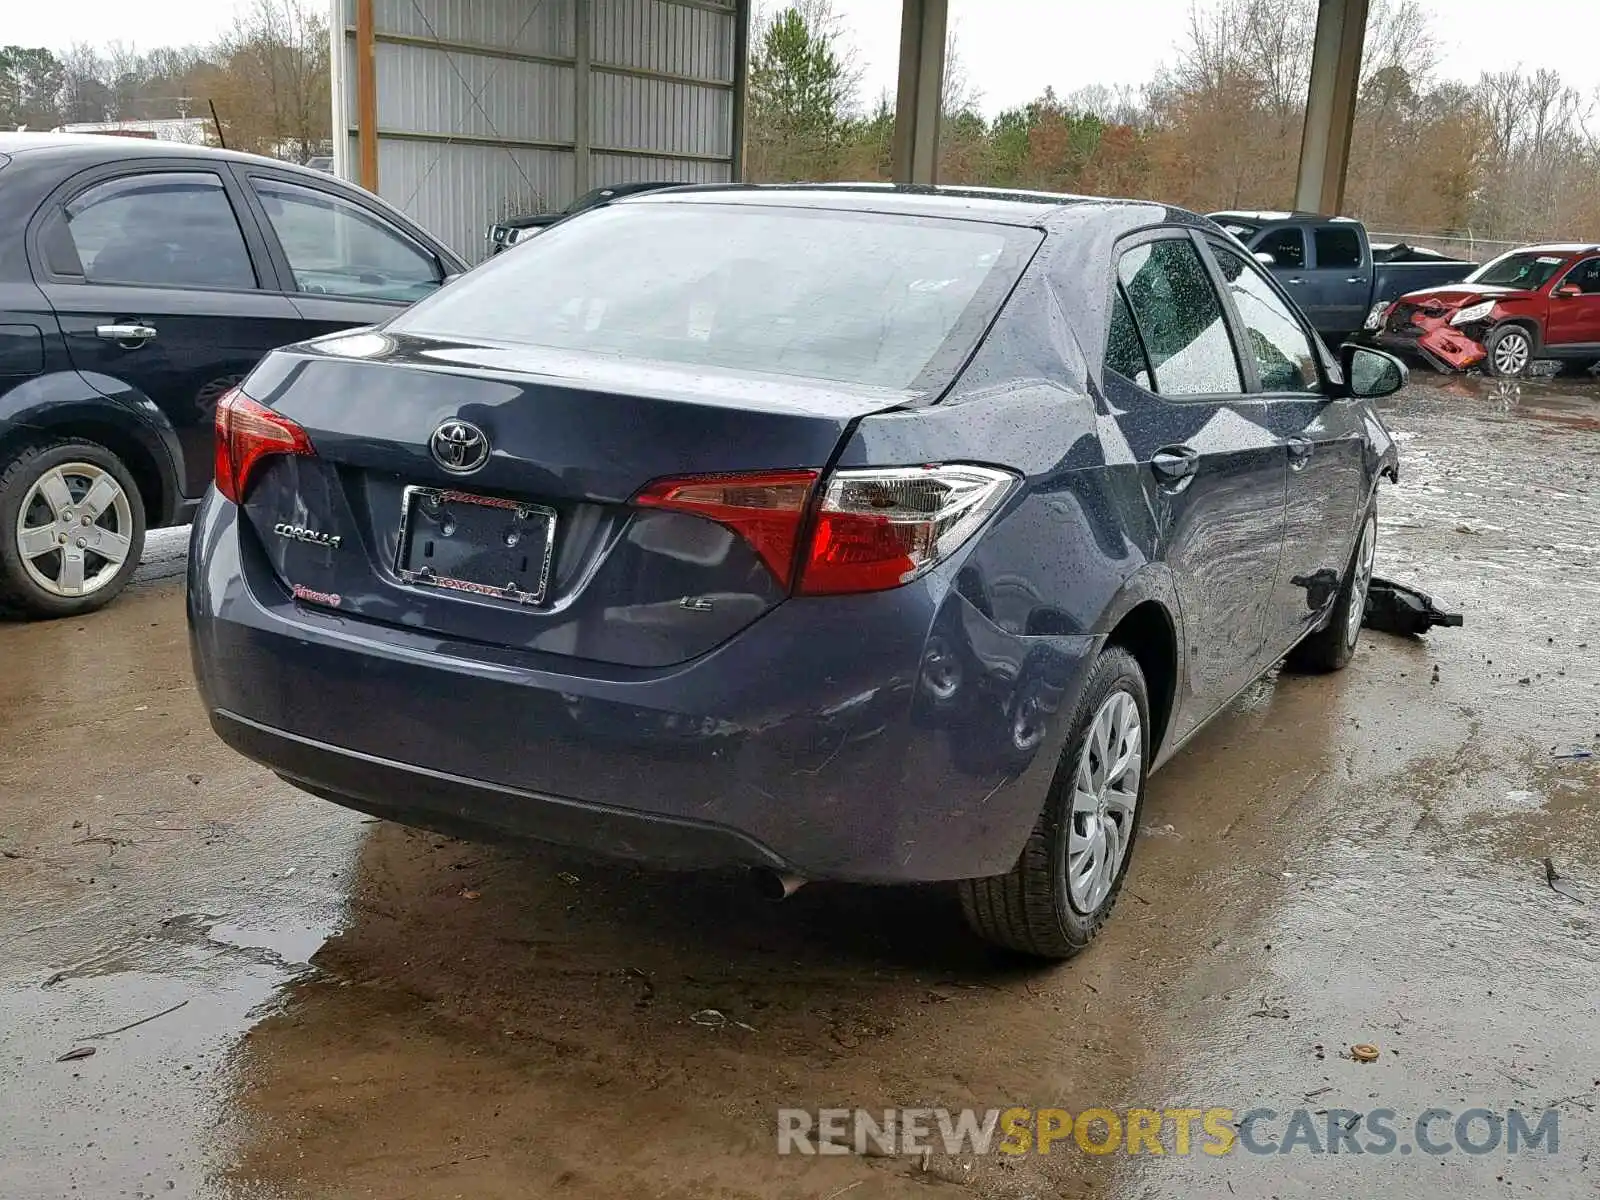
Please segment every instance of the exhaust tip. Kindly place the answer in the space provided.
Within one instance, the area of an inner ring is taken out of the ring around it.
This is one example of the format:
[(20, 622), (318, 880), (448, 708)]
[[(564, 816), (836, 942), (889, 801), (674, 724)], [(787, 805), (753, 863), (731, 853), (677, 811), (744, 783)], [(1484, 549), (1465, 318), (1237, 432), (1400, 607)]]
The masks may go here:
[(759, 870), (755, 872), (757, 889), (764, 899), (775, 902), (787, 899), (807, 883), (807, 879), (798, 875), (770, 870)]

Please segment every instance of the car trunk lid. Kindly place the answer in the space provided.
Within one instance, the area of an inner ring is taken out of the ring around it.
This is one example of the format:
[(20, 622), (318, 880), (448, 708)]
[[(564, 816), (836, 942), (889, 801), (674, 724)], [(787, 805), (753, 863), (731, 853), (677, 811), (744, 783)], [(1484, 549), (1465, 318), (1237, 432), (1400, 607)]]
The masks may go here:
[[(509, 347), (367, 331), (332, 337), (272, 356), (245, 382), (245, 393), (303, 428), (316, 454), (263, 459), (244, 494), (244, 514), (284, 592), (304, 602), (452, 637), (633, 667), (667, 666), (709, 650), (783, 600), (788, 591), (747, 542), (721, 524), (681, 512), (647, 510), (628, 503), (646, 484), (661, 478), (824, 468), (856, 419), (906, 402), (907, 392), (690, 368), (523, 346)], [(485, 439), (483, 464), (454, 461), (446, 432), (464, 427)]]

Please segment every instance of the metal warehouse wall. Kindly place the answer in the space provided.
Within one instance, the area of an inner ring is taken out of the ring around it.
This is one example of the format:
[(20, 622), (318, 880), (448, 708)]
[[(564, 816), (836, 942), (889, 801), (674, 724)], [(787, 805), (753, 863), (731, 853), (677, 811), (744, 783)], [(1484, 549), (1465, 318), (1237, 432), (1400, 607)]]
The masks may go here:
[(486, 254), (486, 227), (504, 215), (560, 209), (586, 189), (611, 183), (657, 179), (725, 183), (740, 174), (749, 0), (333, 0), (333, 90), (336, 172), (364, 184), (359, 137), (362, 111), (358, 47), (363, 5), (371, 4), (372, 104), (376, 119), (376, 190), (473, 262)]

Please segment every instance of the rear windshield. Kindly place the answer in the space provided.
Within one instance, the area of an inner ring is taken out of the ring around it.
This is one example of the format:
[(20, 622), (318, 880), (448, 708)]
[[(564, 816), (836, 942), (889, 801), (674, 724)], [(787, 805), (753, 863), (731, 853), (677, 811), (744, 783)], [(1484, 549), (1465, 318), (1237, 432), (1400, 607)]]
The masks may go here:
[(1569, 256), (1561, 254), (1543, 254), (1523, 252), (1514, 252), (1486, 264), (1468, 276), (1466, 282), (1530, 289), (1538, 289), (1566, 264)]
[(488, 263), (401, 314), (388, 327), (398, 333), (540, 346), (691, 366), (762, 372), (850, 384), (920, 391), (941, 388), (965, 360), (1042, 239), (1039, 231), (991, 224), (849, 212), (737, 205), (648, 203), (608, 206), (569, 221)]

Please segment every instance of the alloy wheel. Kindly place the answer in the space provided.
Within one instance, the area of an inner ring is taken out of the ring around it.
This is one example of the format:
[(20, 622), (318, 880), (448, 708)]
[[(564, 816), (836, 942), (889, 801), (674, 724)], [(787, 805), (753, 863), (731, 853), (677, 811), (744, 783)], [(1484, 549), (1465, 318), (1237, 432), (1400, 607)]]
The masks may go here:
[(1132, 841), (1143, 765), (1141, 719), (1137, 702), (1125, 691), (1116, 691), (1106, 698), (1094, 716), (1079, 756), (1073, 782), (1072, 805), (1067, 851), (1067, 888), (1072, 905), (1083, 914), (1092, 914), (1109, 896)]
[(1347, 645), (1351, 648), (1355, 646), (1364, 618), (1366, 599), (1373, 572), (1375, 557), (1375, 519), (1370, 516), (1364, 525), (1356, 553), (1345, 636)]
[(71, 598), (92, 594), (114, 580), (131, 551), (133, 532), (133, 512), (127, 495), (116, 478), (100, 466), (85, 462), (68, 462), (46, 470), (23, 497), (14, 533), (23, 568), (33, 583), (52, 596)]
[(1510, 376), (1520, 375), (1527, 366), (1531, 355), (1531, 344), (1526, 335), (1516, 332), (1503, 335), (1495, 347), (1495, 365), (1498, 372), (1503, 375)]

